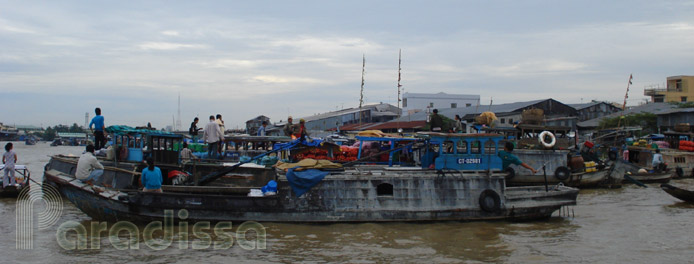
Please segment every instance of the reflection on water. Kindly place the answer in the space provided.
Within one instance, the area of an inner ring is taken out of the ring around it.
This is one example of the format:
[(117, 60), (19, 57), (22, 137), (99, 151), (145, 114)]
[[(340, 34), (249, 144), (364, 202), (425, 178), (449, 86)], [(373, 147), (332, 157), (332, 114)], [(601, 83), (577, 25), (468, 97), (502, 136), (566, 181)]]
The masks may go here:
[[(579, 196), (578, 205), (574, 207), (575, 217), (565, 218), (553, 217), (547, 221), (514, 223), (506, 222), (375, 223), (343, 224), (308, 224), (262, 223), (266, 230), (267, 248), (260, 250), (243, 250), (235, 240), (231, 249), (217, 250), (211, 247), (197, 250), (187, 244), (180, 246), (180, 229), (175, 229), (172, 245), (162, 250), (153, 250), (145, 245), (144, 226), (138, 226), (140, 249), (123, 251), (115, 248), (105, 235), (99, 239), (99, 249), (69, 250), (61, 248), (56, 240), (57, 225), (46, 230), (34, 230), (34, 250), (15, 250), (14, 229), (16, 200), (7, 198), (0, 200), (0, 233), (4, 233), (0, 248), (4, 249), (3, 261), (41, 263), (92, 262), (96, 263), (133, 262), (161, 263), (182, 262), (343, 262), (380, 263), (384, 262), (471, 263), (489, 262), (494, 263), (564, 262), (613, 263), (689, 263), (694, 255), (694, 220), (694, 205), (681, 202), (659, 189), (657, 183), (645, 188), (629, 185), (617, 190), (582, 190)], [(50, 147), (43, 142), (31, 147), (19, 142), (14, 145), (21, 164), (27, 164), (35, 180), (41, 181), (43, 168), (51, 155), (57, 153), (79, 155), (84, 147)], [(71, 221), (82, 224), (91, 233), (91, 219), (65, 200), (59, 224)], [(676, 180), (670, 184), (694, 190), (694, 179)], [(161, 239), (163, 232), (154, 232), (154, 239)], [(189, 235), (189, 243), (202, 240)], [(218, 239), (213, 232), (208, 231), (212, 239)], [(233, 223), (233, 231), (242, 223)], [(123, 232), (120, 236), (124, 241), (127, 237)]]

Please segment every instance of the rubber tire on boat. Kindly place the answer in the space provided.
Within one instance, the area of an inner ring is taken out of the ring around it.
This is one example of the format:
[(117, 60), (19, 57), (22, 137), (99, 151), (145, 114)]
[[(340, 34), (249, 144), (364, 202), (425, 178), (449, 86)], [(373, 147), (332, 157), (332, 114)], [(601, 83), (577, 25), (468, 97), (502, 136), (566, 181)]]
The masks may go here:
[[(549, 131), (544, 131), (540, 133), (538, 137), (541, 144), (546, 148), (552, 148), (556, 143), (556, 138), (554, 134)], [(547, 137), (548, 135), (551, 139), (550, 142), (545, 142), (545, 137)]]
[(500, 209), (500, 196), (494, 191), (490, 189), (486, 189), (480, 194), (479, 199), (479, 203), (482, 210), (486, 212), (493, 213), (498, 212)]
[(675, 171), (675, 175), (676, 174), (678, 178), (682, 178), (684, 174), (683, 169), (681, 167), (677, 167)]
[(614, 161), (617, 159), (617, 154), (616, 152), (611, 150), (611, 151), (608, 152), (608, 156), (609, 160)]
[(515, 171), (512, 167), (508, 167), (503, 171), (507, 173), (505, 179), (508, 180), (513, 179), (515, 176)]
[(558, 179), (562, 181), (569, 179), (571, 172), (567, 167), (561, 166), (554, 171), (554, 176)]

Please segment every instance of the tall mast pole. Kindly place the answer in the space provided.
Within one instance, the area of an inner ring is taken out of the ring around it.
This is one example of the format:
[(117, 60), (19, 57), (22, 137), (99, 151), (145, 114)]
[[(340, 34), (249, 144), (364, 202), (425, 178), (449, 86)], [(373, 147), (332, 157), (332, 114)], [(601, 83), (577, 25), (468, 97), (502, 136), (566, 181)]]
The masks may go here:
[(399, 51), (398, 71), (398, 79), (397, 86), (398, 92), (397, 103), (397, 107), (400, 108), (401, 106), (401, 89), (402, 85), (400, 84), (401, 78), (401, 48)]
[[(628, 95), (629, 89), (633, 79), (633, 74), (630, 74), (630, 76), (628, 82), (626, 91), (622, 108), (622, 112), (619, 120), (618, 121), (618, 127), (619, 127), (621, 123), (621, 119), (624, 119), (624, 113), (626, 106)], [(626, 125), (626, 119), (625, 121), (625, 127)]]
[(362, 72), (361, 89), (360, 93), (359, 112), (359, 122), (361, 125), (362, 121), (362, 112), (363, 100), (364, 84), (365, 66), (365, 56), (363, 53), (363, 65)]

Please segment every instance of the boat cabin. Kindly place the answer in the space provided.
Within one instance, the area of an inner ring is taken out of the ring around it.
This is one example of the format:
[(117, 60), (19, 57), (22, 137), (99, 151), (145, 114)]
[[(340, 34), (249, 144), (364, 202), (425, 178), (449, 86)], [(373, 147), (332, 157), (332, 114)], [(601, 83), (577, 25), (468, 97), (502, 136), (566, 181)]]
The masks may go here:
[(140, 162), (151, 156), (157, 164), (179, 164), (179, 147), (184, 139), (182, 135), (162, 131), (145, 129), (137, 129), (125, 126), (111, 126), (107, 128), (107, 132), (111, 133), (113, 138), (113, 144), (116, 148), (117, 152), (116, 159), (121, 161)]
[(423, 168), (428, 168), (432, 166), (437, 170), (466, 170), (475, 171), (502, 170), (502, 160), (497, 156), (499, 149), (499, 142), (505, 138), (502, 135), (489, 133), (479, 134), (456, 134), (429, 132), (421, 132), (416, 135), (426, 139), (425, 151), (421, 159), (421, 164)]

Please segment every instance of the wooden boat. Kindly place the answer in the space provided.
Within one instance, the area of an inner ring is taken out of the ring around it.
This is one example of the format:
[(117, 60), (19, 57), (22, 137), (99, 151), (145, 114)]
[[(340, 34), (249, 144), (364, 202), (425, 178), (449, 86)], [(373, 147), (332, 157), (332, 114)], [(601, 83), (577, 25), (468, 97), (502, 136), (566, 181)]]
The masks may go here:
[[(672, 169), (668, 169), (664, 171), (660, 172), (646, 172), (648, 173), (638, 172), (643, 168), (632, 163), (620, 159), (615, 161), (613, 166), (616, 168), (619, 168), (614, 171), (629, 176), (634, 180), (644, 183), (664, 183), (669, 182), (673, 175)], [(630, 179), (625, 179), (621, 182), (626, 183), (633, 183)]]
[[(643, 173), (627, 174), (628, 175), (635, 180), (644, 183), (666, 183), (670, 181), (672, 177), (672, 172), (668, 171), (664, 172)], [(623, 183), (631, 183), (631, 181), (625, 180), (624, 179)]]
[[(307, 192), (297, 196), (288, 174), (280, 170), (264, 169), (272, 173), (258, 173), (242, 176), (234, 176), (232, 169), (223, 169), (214, 173), (212, 183), (223, 181), (213, 186), (207, 185), (163, 185), (164, 193), (145, 193), (132, 188), (97, 190), (75, 179), (71, 172), (73, 165), (66, 164), (59, 158), (52, 158), (45, 170), (45, 183), (54, 187), (81, 210), (94, 219), (112, 221), (126, 220), (142, 222), (160, 220), (168, 214), (176, 215), (180, 211), (186, 209), (189, 221), (244, 221), (249, 220), (283, 222), (367, 222), (400, 221), (485, 220), (515, 220), (544, 219), (563, 206), (576, 205), (577, 189), (565, 186), (535, 187), (506, 187), (504, 173), (500, 171), (502, 161), (496, 155), (500, 136), (488, 134), (473, 135), (457, 134), (422, 133), (418, 149), (423, 150), (421, 167), (400, 167), (384, 165), (357, 165), (337, 170), (323, 171), (325, 178)], [(476, 142), (486, 147), (475, 153), (470, 150), (446, 152), (449, 141), (471, 146)], [(270, 180), (278, 182), (276, 195), (250, 196), (254, 189), (259, 189)], [(106, 168), (115, 173), (118, 181), (136, 181), (137, 174), (120, 169)]]
[[(15, 165), (15, 177), (20, 175), (22, 179), (19, 181), (17, 181), (17, 185), (9, 185), (0, 189), (0, 197), (17, 197), (22, 190), (30, 187), (29, 183), (31, 175), (26, 165)], [(5, 166), (3, 163), (0, 167), (0, 180), (5, 176), (3, 171)]]
[(661, 189), (662, 189), (669, 194), (674, 197), (681, 200), (686, 201), (684, 202), (694, 203), (694, 191), (691, 191), (683, 189), (673, 186), (669, 184), (661, 184)]

